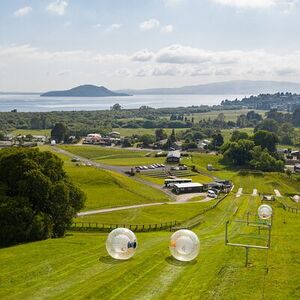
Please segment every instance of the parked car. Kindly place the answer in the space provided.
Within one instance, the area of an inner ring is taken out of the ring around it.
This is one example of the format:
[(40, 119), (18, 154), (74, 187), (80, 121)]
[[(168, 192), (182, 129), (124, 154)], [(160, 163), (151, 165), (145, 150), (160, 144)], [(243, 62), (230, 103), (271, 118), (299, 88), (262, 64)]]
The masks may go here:
[(217, 194), (212, 190), (208, 190), (207, 195), (209, 197), (213, 198), (217, 198)]
[(74, 157), (70, 160), (73, 162), (80, 162), (80, 159), (75, 157)]

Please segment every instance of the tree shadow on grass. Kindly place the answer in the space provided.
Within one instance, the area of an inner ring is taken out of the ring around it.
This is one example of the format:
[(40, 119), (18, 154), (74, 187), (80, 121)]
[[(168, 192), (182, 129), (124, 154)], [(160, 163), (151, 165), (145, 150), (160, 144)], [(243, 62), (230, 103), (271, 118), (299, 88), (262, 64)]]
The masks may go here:
[(121, 264), (126, 262), (126, 260), (118, 260), (113, 258), (109, 256), (103, 256), (99, 258), (99, 261), (105, 264), (113, 265), (117, 264)]
[(176, 260), (173, 256), (169, 256), (164, 260), (169, 264), (175, 266), (182, 266), (182, 267), (190, 265), (195, 265), (197, 262), (197, 260), (195, 259), (191, 261), (187, 261), (187, 262)]

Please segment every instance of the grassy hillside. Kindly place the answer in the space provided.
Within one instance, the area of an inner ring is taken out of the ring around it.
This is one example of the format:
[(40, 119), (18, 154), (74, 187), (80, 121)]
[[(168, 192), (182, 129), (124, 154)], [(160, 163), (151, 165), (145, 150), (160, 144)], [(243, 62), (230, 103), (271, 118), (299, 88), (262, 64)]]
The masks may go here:
[[(158, 299), (285, 299), (299, 299), (300, 295), (299, 284), (300, 280), (299, 273), (300, 262), (297, 255), (300, 244), (300, 235), (294, 234), (300, 230), (299, 215), (287, 213), (285, 222), (283, 209), (274, 204), (274, 220), (272, 232), (272, 246), (269, 252), (261, 250), (250, 250), (250, 267), (244, 268), (245, 249), (224, 246), (224, 221), (234, 217), (239, 219), (244, 218), (247, 210), (254, 211), (259, 203), (258, 199), (246, 196), (237, 199), (233, 196), (229, 197), (217, 208), (205, 215), (204, 223), (194, 229), (201, 239), (201, 249), (199, 257), (191, 263), (181, 263), (171, 258), (168, 248), (170, 232), (141, 233), (137, 235), (139, 245), (135, 256), (128, 261), (119, 262), (108, 257), (105, 248), (106, 234), (73, 233), (65, 238), (42, 241), (0, 250), (1, 267), (0, 280), (1, 284), (0, 299)], [(230, 224), (230, 239), (237, 238), (243, 233), (242, 228)], [(246, 239), (252, 241), (260, 238), (254, 229)]]
[(212, 199), (212, 201), (200, 203), (182, 203), (178, 204), (162, 205), (150, 207), (146, 207), (112, 212), (81, 217), (75, 219), (76, 222), (94, 222), (112, 224), (114, 223), (119, 224), (152, 224), (168, 222), (174, 221), (181, 222), (187, 219), (187, 218), (191, 218), (203, 211), (207, 207), (212, 206), (216, 200)]
[[(76, 164), (71, 162), (70, 158), (56, 152), (54, 153), (64, 160), (64, 168), (71, 179), (71, 180), (85, 192), (87, 196), (85, 210), (89, 210), (112, 207), (146, 203), (169, 201), (166, 195), (158, 190), (137, 182), (127, 176), (112, 172), (85, 166), (76, 166)], [(41, 147), (41, 149), (47, 150), (51, 150), (51, 147)]]

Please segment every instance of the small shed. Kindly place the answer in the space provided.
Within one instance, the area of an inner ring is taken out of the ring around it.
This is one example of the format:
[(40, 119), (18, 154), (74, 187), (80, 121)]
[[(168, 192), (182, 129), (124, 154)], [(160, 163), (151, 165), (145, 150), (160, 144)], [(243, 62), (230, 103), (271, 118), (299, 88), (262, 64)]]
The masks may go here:
[(198, 183), (188, 182), (190, 183), (180, 183), (174, 184), (173, 189), (173, 190), (176, 194), (191, 193), (200, 193), (204, 191), (204, 187), (202, 184)]
[(167, 155), (166, 161), (170, 163), (179, 163), (181, 159), (181, 154), (179, 150), (174, 150), (176, 151), (169, 151)]

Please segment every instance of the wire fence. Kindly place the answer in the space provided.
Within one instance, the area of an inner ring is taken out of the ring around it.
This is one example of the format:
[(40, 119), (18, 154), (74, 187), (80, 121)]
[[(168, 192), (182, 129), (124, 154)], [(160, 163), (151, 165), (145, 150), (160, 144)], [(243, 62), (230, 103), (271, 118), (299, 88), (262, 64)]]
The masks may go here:
[(284, 203), (278, 199), (276, 200), (282, 205), (283, 209), (289, 212), (298, 214), (299, 212), (300, 214), (300, 208), (292, 207)]
[(70, 226), (69, 230), (74, 231), (80, 231), (87, 232), (96, 231), (105, 232), (109, 232), (114, 229), (119, 228), (127, 228), (135, 232), (141, 232), (164, 231), (171, 231), (172, 228), (178, 224), (178, 222), (176, 221), (172, 221), (170, 222), (151, 224), (112, 224), (93, 222), (75, 222)]

